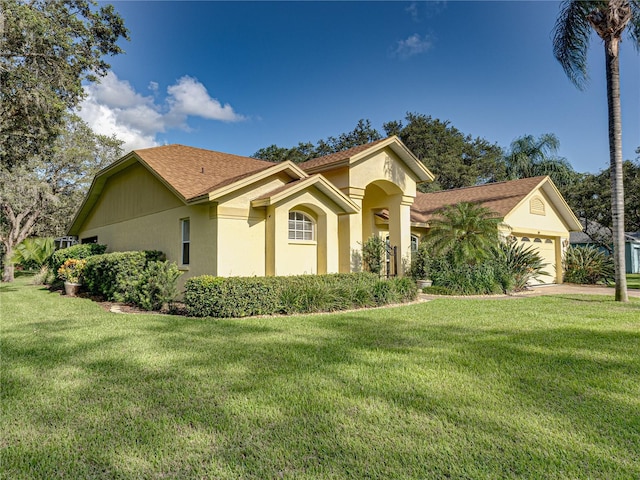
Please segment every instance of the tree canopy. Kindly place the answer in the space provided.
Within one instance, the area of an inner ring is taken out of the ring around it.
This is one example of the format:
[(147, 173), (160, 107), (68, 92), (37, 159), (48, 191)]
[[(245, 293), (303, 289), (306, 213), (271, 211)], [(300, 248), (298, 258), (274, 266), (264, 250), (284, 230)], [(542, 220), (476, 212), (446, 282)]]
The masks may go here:
[(0, 164), (9, 170), (35, 156), (46, 155), (64, 126), (64, 117), (67, 111), (77, 106), (83, 97), (83, 82), (105, 75), (110, 67), (103, 57), (122, 53), (118, 41), (129, 36), (122, 19), (110, 4), (98, 7), (92, 0), (35, 0), (27, 2), (19, 0), (0, 0)]
[(275, 144), (259, 150), (252, 157), (274, 162), (291, 161), (295, 163), (301, 163), (308, 160), (322, 156), (346, 150), (353, 147), (366, 144), (383, 138), (378, 131), (371, 126), (371, 122), (368, 120), (361, 119), (353, 130), (349, 132), (340, 134), (338, 137), (331, 136), (326, 139), (317, 141), (315, 145), (310, 142), (299, 142), (297, 146), (289, 148), (280, 147)]
[(504, 179), (505, 175), (504, 165), (501, 160), (502, 150), (499, 146), (479, 137), (474, 138), (461, 132), (448, 121), (442, 121), (423, 114), (407, 113), (405, 118), (406, 124), (401, 121), (386, 122), (383, 127), (387, 135), (398, 135), (403, 142), (425, 165), (436, 176), (435, 183), (423, 186), (430, 190), (435, 190), (465, 187)]
[(0, 164), (0, 240), (3, 244), (5, 256), (3, 280), (11, 281), (13, 277), (11, 258), (14, 247), (30, 235), (49, 236), (59, 236), (65, 232), (85, 194), (93, 177), (97, 171), (114, 161), (121, 155), (121, 142), (115, 138), (97, 135), (81, 120), (76, 116), (68, 115), (64, 133), (57, 138), (47, 156), (32, 156), (11, 168)]
[[(504, 179), (505, 171), (501, 158), (502, 152), (500, 147), (479, 137), (475, 138), (465, 135), (451, 125), (449, 121), (442, 121), (425, 115), (408, 112), (405, 118), (406, 125), (401, 121), (392, 121), (385, 123), (383, 127), (387, 136), (398, 135), (408, 147), (436, 176), (436, 181), (432, 184), (420, 187), (430, 190), (437, 190), (469, 186)], [(383, 135), (371, 126), (371, 121), (361, 119), (353, 130), (335, 137), (331, 136), (314, 144), (310, 142), (301, 142), (295, 147), (287, 148), (274, 145), (258, 150), (253, 157), (275, 162), (290, 160), (295, 163), (300, 163), (313, 158), (345, 150), (381, 139)]]
[(525, 135), (514, 140), (511, 144), (510, 149), (504, 154), (504, 162), (508, 179), (517, 179), (544, 175), (548, 175), (554, 183), (564, 194), (577, 177), (577, 173), (566, 159), (556, 155), (560, 142), (554, 134), (548, 133), (541, 135), (537, 138), (532, 135)]

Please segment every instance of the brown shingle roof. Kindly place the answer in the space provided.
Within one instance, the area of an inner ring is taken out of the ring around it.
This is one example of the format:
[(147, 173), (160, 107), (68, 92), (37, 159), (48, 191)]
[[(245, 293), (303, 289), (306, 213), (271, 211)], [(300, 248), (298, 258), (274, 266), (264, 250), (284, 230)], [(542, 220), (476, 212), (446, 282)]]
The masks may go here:
[(536, 187), (540, 184), (545, 177), (540, 176), (530, 178), (494, 183), (471, 187), (462, 188), (430, 193), (418, 193), (411, 209), (411, 222), (428, 222), (434, 218), (436, 211), (446, 206), (464, 202), (477, 203), (495, 212), (502, 217), (506, 216), (510, 211)]
[(133, 151), (168, 184), (187, 200), (200, 196), (217, 188), (273, 166), (273, 163), (261, 160), (197, 148), (176, 144), (137, 150)]
[(333, 165), (349, 159), (351, 157), (383, 141), (387, 140), (387, 137), (364, 145), (355, 146), (349, 149), (309, 160), (298, 165), (305, 171), (318, 167)]

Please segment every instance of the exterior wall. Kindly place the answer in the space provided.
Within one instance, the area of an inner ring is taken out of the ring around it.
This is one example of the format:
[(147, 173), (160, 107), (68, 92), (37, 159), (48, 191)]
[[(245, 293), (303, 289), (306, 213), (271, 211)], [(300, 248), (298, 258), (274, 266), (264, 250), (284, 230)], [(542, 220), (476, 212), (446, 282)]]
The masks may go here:
[[(338, 207), (324, 195), (314, 189), (307, 189), (274, 205), (267, 207), (266, 212), (266, 237), (267, 241), (266, 270), (266, 275), (292, 275), (318, 273), (338, 273)], [(315, 240), (311, 241), (289, 240), (288, 235), (288, 224), (289, 214), (291, 210), (301, 211), (313, 219), (315, 223)]]
[[(98, 236), (98, 242), (107, 245), (107, 252), (138, 250), (162, 250), (166, 255), (168, 260), (176, 262), (184, 273), (180, 278), (180, 289), (189, 277), (216, 272), (215, 239), (215, 223), (210, 220), (209, 208), (208, 204), (198, 206), (184, 206), (107, 225), (93, 228), (81, 229), (79, 235), (80, 239), (94, 236)], [(185, 218), (190, 218), (190, 265), (186, 266), (180, 264), (182, 251), (181, 234), (181, 220)]]
[(640, 273), (640, 243), (626, 242), (625, 255), (626, 273)]
[(110, 178), (105, 185), (101, 197), (93, 208), (91, 213), (84, 223), (81, 229), (90, 229), (109, 225), (149, 215), (184, 206), (183, 202), (178, 198), (148, 171), (145, 167), (136, 163)]
[(243, 188), (219, 199), (215, 214), (215, 220), (217, 224), (217, 270), (215, 274), (219, 276), (264, 276), (266, 272), (266, 223), (265, 208), (251, 208), (251, 200), (256, 198), (285, 184), (292, 179), (285, 174), (274, 177), (270, 177), (248, 187)]
[[(554, 255), (548, 254), (549, 263), (553, 264), (548, 270), (552, 277), (542, 278), (541, 281), (547, 283), (551, 281), (558, 283), (563, 283), (562, 258), (569, 240), (569, 231), (555, 208), (543, 192), (538, 189), (530, 194), (523, 202), (506, 216), (504, 222), (512, 228), (511, 234), (519, 238), (527, 236), (533, 240), (538, 237), (543, 243), (542, 251), (547, 255), (545, 242), (550, 239), (553, 244)], [(531, 213), (532, 207), (530, 203), (532, 199), (541, 200), (544, 206), (544, 214)], [(531, 246), (537, 246), (532, 241)]]
[(377, 231), (372, 212), (382, 207), (389, 210), (389, 228), (391, 245), (398, 247), (399, 256), (406, 261), (399, 261), (399, 275), (403, 274), (407, 258), (410, 258), (410, 207), (416, 196), (416, 177), (389, 147), (360, 159), (351, 165), (348, 172), (349, 176), (348, 188), (342, 190), (361, 208), (360, 214), (349, 215), (340, 218), (340, 272), (359, 271), (362, 267), (360, 252), (362, 242)]

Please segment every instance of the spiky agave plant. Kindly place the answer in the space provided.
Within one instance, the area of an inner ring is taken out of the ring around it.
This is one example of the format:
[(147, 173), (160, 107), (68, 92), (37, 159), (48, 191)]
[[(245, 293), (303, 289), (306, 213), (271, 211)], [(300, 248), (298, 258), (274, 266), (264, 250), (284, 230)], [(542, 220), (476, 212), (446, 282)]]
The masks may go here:
[(520, 291), (525, 289), (532, 279), (551, 275), (543, 269), (549, 264), (543, 262), (542, 258), (535, 248), (514, 242), (501, 243), (496, 253), (500, 264), (504, 267), (507, 275), (511, 281), (513, 291)]
[(595, 284), (601, 282), (608, 284), (614, 280), (615, 276), (615, 270), (613, 258), (603, 251), (591, 246), (577, 246), (575, 247), (569, 247), (566, 251), (563, 259), (564, 275), (564, 279), (566, 282), (582, 284)]

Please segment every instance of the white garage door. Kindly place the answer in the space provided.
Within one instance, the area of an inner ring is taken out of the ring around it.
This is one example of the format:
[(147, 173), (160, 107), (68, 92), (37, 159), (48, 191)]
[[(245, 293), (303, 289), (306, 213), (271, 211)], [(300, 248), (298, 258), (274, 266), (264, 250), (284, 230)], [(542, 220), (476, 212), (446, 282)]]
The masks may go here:
[(530, 246), (536, 249), (546, 265), (543, 270), (549, 274), (538, 277), (537, 276), (531, 284), (545, 284), (556, 283), (556, 265), (555, 244), (556, 240), (550, 237), (532, 236), (518, 236), (517, 238), (519, 242), (526, 246)]

